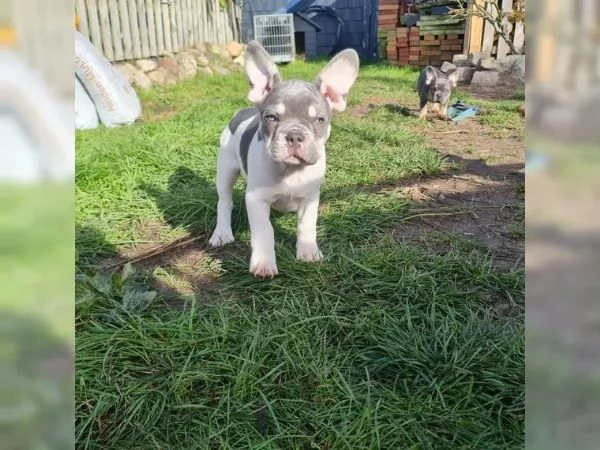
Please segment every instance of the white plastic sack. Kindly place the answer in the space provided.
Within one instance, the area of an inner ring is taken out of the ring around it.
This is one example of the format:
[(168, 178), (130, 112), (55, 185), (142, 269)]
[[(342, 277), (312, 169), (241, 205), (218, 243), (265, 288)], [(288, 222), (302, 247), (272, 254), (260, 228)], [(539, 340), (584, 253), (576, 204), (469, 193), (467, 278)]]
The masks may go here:
[(75, 127), (78, 129), (88, 129), (97, 128), (99, 123), (98, 115), (94, 104), (77, 76), (75, 76)]
[(141, 105), (136, 93), (128, 81), (118, 70), (114, 68), (97, 47), (92, 44), (89, 40), (75, 29), (75, 71), (77, 76), (94, 102), (100, 121), (108, 127), (112, 127), (132, 123), (141, 116)]

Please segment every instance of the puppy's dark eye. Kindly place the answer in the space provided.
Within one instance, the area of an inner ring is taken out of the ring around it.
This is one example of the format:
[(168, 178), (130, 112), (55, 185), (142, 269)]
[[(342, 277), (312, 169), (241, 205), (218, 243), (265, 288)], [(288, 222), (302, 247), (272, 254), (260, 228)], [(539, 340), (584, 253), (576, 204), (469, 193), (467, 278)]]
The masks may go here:
[(321, 124), (325, 122), (325, 118), (323, 117), (319, 117), (315, 119), (315, 121), (317, 124)]
[(276, 115), (270, 114), (265, 116), (265, 119), (268, 121), (274, 122), (278, 120)]

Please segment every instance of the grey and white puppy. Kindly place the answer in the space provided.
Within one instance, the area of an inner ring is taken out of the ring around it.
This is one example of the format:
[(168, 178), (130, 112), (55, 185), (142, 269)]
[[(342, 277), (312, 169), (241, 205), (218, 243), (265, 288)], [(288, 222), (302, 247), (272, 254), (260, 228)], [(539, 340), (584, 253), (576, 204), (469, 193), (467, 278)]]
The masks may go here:
[(245, 69), (250, 85), (249, 99), (256, 106), (238, 111), (221, 134), (217, 168), (218, 214), (216, 227), (210, 241), (211, 246), (220, 246), (234, 241), (231, 225), (232, 199), (233, 186), (241, 173), (246, 181), (245, 199), (251, 234), (251, 248), (250, 273), (258, 277), (270, 278), (278, 274), (274, 245), (274, 231), (270, 221), (270, 208), (287, 212), (297, 212), (298, 217), (296, 255), (299, 261), (319, 261), (323, 257), (316, 240), (316, 229), (321, 185), (325, 175), (325, 145), (330, 135), (332, 112), (345, 110), (347, 95), (358, 75), (359, 63), (358, 53), (351, 49), (343, 50), (331, 60), (312, 83), (298, 80), (282, 81), (276, 65), (258, 42), (252, 41), (246, 46)]
[(447, 120), (447, 113), (448, 103), (451, 96), (452, 88), (456, 87), (458, 79), (458, 71), (447, 74), (438, 69), (431, 66), (427, 66), (421, 72), (418, 81), (417, 89), (420, 97), (420, 109), (419, 118), (427, 118), (428, 104), (431, 104), (431, 112), (437, 113), (439, 118), (443, 120)]

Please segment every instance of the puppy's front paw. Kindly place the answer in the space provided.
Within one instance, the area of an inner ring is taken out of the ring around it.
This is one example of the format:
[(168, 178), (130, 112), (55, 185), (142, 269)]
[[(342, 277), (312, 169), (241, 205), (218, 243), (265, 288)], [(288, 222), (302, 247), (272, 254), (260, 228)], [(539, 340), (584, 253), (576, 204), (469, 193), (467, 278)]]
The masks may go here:
[(231, 229), (225, 230), (217, 228), (214, 232), (209, 241), (210, 246), (217, 247), (225, 245), (234, 242), (234, 237)]
[(305, 242), (297, 244), (297, 260), (305, 262), (317, 262), (322, 260), (323, 256), (316, 242), (310, 243)]
[(277, 275), (278, 275), (278, 271), (275, 259), (273, 258), (260, 258), (253, 255), (251, 259), (249, 272), (256, 277), (263, 278), (272, 278)]

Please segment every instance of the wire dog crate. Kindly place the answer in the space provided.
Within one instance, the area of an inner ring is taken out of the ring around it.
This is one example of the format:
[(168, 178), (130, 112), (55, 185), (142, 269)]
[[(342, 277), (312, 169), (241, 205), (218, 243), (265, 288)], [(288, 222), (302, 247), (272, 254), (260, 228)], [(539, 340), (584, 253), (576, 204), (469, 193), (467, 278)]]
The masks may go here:
[(295, 55), (294, 23), (293, 14), (272, 14), (268, 15), (256, 15), (253, 17), (254, 31), (254, 37), (265, 49), (276, 63), (284, 63), (294, 61)]

